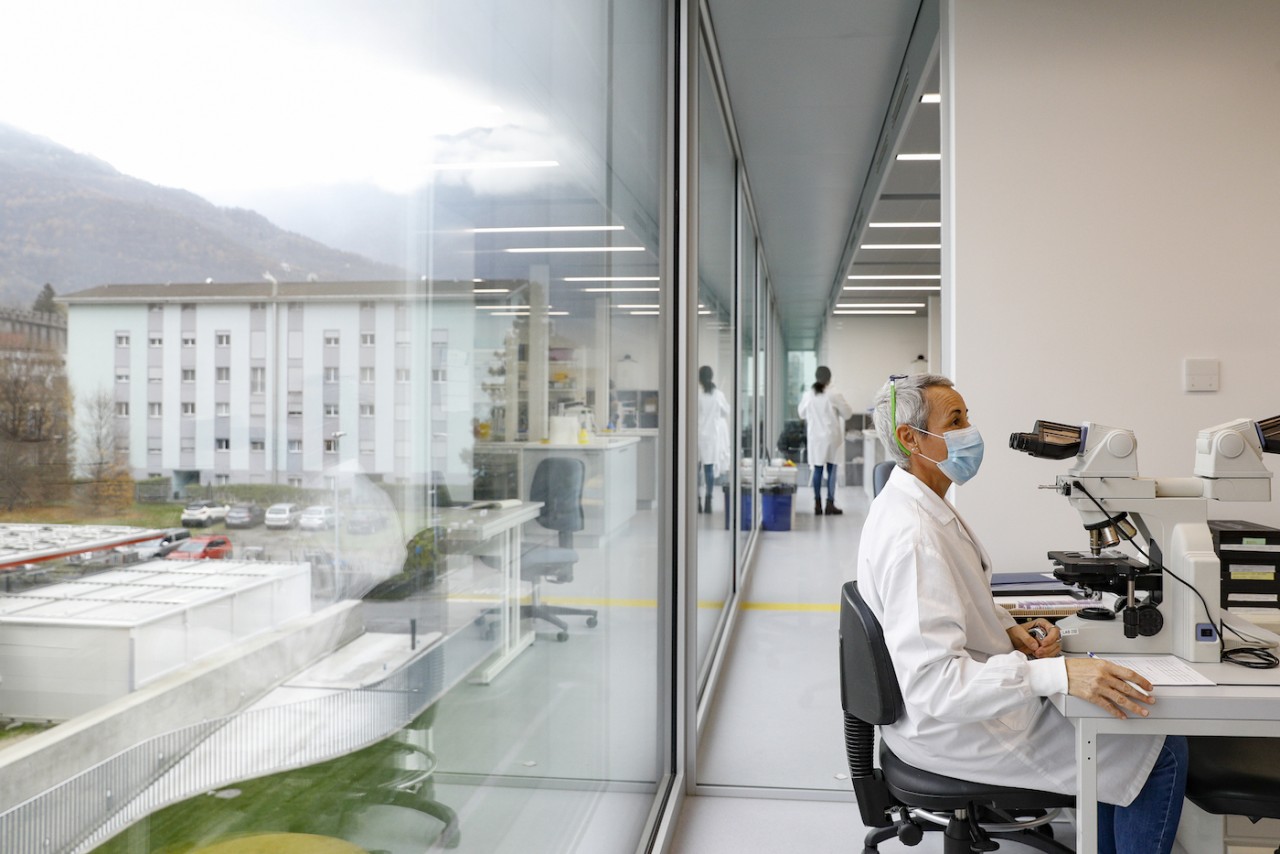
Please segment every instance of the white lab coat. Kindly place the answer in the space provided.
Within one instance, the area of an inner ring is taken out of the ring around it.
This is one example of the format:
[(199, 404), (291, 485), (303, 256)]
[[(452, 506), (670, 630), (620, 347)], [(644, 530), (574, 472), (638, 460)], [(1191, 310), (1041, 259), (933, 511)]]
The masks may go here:
[[(895, 467), (882, 493), (873, 501), (861, 535), (857, 574), (859, 591), (880, 620), (904, 699), (905, 711), (899, 722), (881, 729), (884, 742), (905, 762), (941, 774), (980, 782), (1067, 793), (1076, 792), (1075, 728), (1045, 698), (1067, 688), (1066, 667), (1062, 658), (1030, 660), (1014, 649), (1006, 631), (1016, 621), (991, 598), (989, 557), (952, 506), (907, 471)], [(1158, 756), (1163, 736), (1105, 735), (1098, 740), (1098, 800), (1124, 807), (1137, 796)]]
[(806, 390), (798, 407), (799, 417), (806, 420), (806, 453), (808, 462), (814, 466), (842, 462), (842, 454), (845, 432), (845, 422), (852, 414), (852, 409), (842, 395), (831, 390), (829, 386), (823, 394), (816, 394), (811, 387)]
[(718, 476), (728, 470), (731, 458), (730, 438), (728, 424), (728, 419), (731, 412), (726, 397), (718, 387), (707, 392), (700, 387), (698, 401), (698, 452), (700, 464), (705, 465), (710, 464), (714, 466), (714, 473)]

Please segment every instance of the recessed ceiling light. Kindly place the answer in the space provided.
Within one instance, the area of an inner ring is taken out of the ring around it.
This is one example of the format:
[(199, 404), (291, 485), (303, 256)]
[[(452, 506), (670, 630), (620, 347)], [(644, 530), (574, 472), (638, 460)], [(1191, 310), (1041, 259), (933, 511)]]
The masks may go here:
[(475, 306), (476, 310), (500, 311), (505, 310), (528, 310), (532, 307), (528, 305), (479, 305)]
[(929, 104), (939, 104), (941, 99), (940, 93), (924, 93), (920, 99), (920, 103)]
[(859, 248), (866, 250), (937, 250), (941, 248), (941, 243), (927, 244), (908, 244), (861, 244)]
[(475, 288), (472, 293), (475, 294), (502, 294), (509, 293), (511, 290), (504, 288)]
[[(481, 278), (473, 278), (472, 281), (474, 283), (482, 283), (484, 280)], [(423, 278), (425, 279), (425, 275)]]
[(573, 277), (565, 277), (562, 281), (571, 282), (599, 282), (622, 281), (653, 281), (655, 282), (661, 279), (657, 276), (599, 276), (595, 277), (583, 276), (575, 276)]
[(851, 274), (846, 277), (851, 280), (940, 280), (940, 274), (887, 274), (883, 275), (877, 274)]
[(926, 303), (878, 303), (864, 302), (862, 303), (853, 303), (837, 304), (836, 309), (843, 309), (872, 308), (885, 309), (922, 308), (926, 307)]
[(861, 292), (884, 291), (895, 292), (893, 291), (928, 292), (940, 292), (941, 288), (940, 285), (883, 285), (861, 286), (846, 286), (842, 287), (844, 291)]
[(532, 168), (552, 168), (560, 165), (556, 160), (529, 160), (527, 161), (463, 161), (448, 163), (439, 163), (431, 164), (430, 168), (436, 171), (470, 170), (507, 169)]
[(659, 315), (659, 311), (653, 310), (640, 310), (636, 311), (631, 311), (630, 314), (634, 316), (655, 316)]
[(897, 155), (896, 159), (900, 161), (940, 161), (941, 157), (941, 153), (901, 153)]
[(482, 234), (515, 233), (545, 233), (568, 232), (589, 232), (620, 231), (625, 229), (620, 225), (585, 225), (581, 226), (539, 226), (517, 227), (485, 227), (472, 229), (473, 233)]
[(660, 309), (660, 304), (619, 304), (614, 306), (615, 308), (622, 309)]
[(910, 310), (838, 310), (832, 312), (836, 315), (915, 315), (917, 312)]
[(583, 293), (628, 293), (651, 292), (658, 292), (660, 289), (656, 287), (602, 287), (600, 288), (587, 288), (583, 289)]
[(508, 253), (580, 253), (603, 252), (631, 252), (644, 251), (644, 246), (605, 246), (601, 247), (528, 247), (510, 248), (503, 250)]
[(873, 222), (868, 224), (868, 228), (940, 228), (941, 222)]

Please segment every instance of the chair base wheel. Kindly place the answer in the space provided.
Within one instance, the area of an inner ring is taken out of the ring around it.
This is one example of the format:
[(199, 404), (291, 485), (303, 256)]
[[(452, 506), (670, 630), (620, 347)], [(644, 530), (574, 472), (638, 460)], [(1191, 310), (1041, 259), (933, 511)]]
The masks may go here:
[(596, 617), (588, 617), (586, 621), (586, 626), (590, 628), (594, 628), (598, 625), (598, 621)]
[(557, 641), (562, 642), (566, 642), (569, 638), (569, 633), (566, 631), (559, 631), (556, 636)]

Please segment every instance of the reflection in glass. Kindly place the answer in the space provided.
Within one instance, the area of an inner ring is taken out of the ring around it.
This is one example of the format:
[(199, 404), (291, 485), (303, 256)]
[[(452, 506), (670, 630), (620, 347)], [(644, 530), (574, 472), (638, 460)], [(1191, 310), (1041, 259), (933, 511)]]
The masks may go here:
[[(668, 297), (659, 271), (664, 142), (666, 8), (649, 0), (502, 3), (474, 0), (388, 5), (174, 4), (84, 5), (84, 26), (67, 28), (56, 3), (11, 26), (41, 54), (0, 60), (51, 71), (0, 120), (0, 149), (52, 171), (31, 174), (31, 197), (74, 204), (50, 219), (77, 227), (37, 230), (38, 254), (62, 263), (53, 282), (67, 310), (66, 378), (78, 448), (60, 455), (94, 486), (79, 499), (42, 495), (28, 505), (41, 518), (155, 528), (147, 544), (113, 545), (33, 569), (0, 597), (0, 621), (28, 606), (56, 610), (61, 636), (110, 660), (116, 695), (45, 716), (60, 721), (142, 691), (165, 697), (146, 718), (123, 718), (61, 755), (66, 778), (101, 760), (88, 795), (76, 788), (22, 791), (25, 826), (124, 853), (210, 846), (241, 838), (318, 834), (367, 851), (417, 852), (434, 843), (468, 851), (562, 852), (589, 838), (595, 851), (635, 851), (665, 768), (661, 754), (660, 559), (659, 419), (666, 393), (659, 349)], [(158, 553), (186, 500), (289, 508), (231, 532), (218, 518), (191, 533), (230, 539), (225, 559), (177, 562)], [(75, 690), (50, 670), (23, 700), (48, 709)], [(21, 685), (7, 665), (1, 692)]]
[[(734, 440), (738, 427), (735, 419), (711, 420), (718, 413), (720, 400), (735, 400), (734, 326), (733, 322), (736, 168), (722, 110), (704, 57), (699, 63), (698, 86), (699, 121), (698, 144), (698, 311), (696, 364), (711, 375), (714, 388), (710, 392), (699, 386), (699, 514), (695, 515), (697, 535), (697, 647), (700, 686), (706, 676), (709, 653), (731, 597), (734, 562), (735, 488), (736, 480)], [(702, 412), (706, 413), (708, 429), (714, 432), (704, 448)], [(716, 441), (714, 433), (722, 424), (728, 435), (723, 445)]]

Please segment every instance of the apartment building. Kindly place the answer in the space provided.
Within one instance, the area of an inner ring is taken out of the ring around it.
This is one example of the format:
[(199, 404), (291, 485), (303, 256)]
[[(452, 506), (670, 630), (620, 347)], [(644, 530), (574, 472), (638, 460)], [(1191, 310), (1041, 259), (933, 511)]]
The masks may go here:
[(196, 484), (278, 483), (310, 488), (329, 487), (338, 467), (389, 483), (425, 482), (425, 472), (446, 472), (466, 464), (458, 442), (471, 443), (472, 384), (469, 366), (474, 319), (470, 283), (342, 282), (265, 282), (231, 284), (103, 285), (59, 298), (68, 308), (67, 374), (78, 407), (109, 400), (133, 478), (172, 477), (175, 491)]

